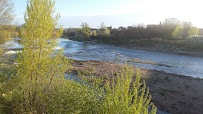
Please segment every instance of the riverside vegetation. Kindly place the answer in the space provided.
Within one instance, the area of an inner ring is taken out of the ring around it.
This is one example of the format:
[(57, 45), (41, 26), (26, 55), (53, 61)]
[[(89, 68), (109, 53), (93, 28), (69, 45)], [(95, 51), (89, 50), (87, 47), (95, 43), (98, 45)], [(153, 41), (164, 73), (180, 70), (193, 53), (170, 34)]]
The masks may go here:
[[(85, 80), (83, 83), (72, 80), (67, 80), (64, 72), (71, 69), (71, 60), (67, 59), (63, 54), (63, 50), (56, 51), (52, 49), (57, 46), (56, 39), (62, 35), (63, 30), (61, 26), (58, 26), (57, 22), (60, 16), (57, 13), (56, 17), (54, 7), (55, 1), (49, 0), (28, 0), (27, 5), (27, 10), (25, 14), (25, 26), (21, 33), (23, 37), (21, 41), (24, 46), (24, 49), (18, 53), (14, 63), (11, 63), (3, 54), (1, 57), (1, 70), (0, 74), (1, 78), (0, 83), (0, 113), (18, 113), (16, 114), (25, 113), (37, 114), (48, 113), (116, 113), (155, 114), (156, 112), (156, 108), (151, 101), (151, 97), (144, 81), (140, 82), (140, 77), (139, 70), (135, 73), (130, 66), (127, 66), (117, 74), (115, 79), (94, 78), (82, 78), (86, 74), (82, 74), (81, 79)], [(136, 75), (136, 80), (132, 79), (132, 75)], [(60, 29), (55, 29), (57, 27)], [(151, 111), (148, 109), (151, 108)]]
[(72, 40), (81, 41), (95, 41), (99, 43), (103, 43), (117, 45), (117, 46), (138, 47), (150, 47), (161, 48), (158, 46), (166, 47), (166, 49), (171, 49), (178, 50), (176, 49), (187, 51), (199, 51), (203, 50), (203, 38), (199, 38), (198, 34), (203, 35), (195, 26), (193, 26), (191, 22), (189, 22), (181, 21), (175, 18), (168, 18), (164, 20), (164, 21), (157, 25), (152, 25), (144, 26), (143, 24), (130, 26), (126, 27), (122, 27), (122, 26), (117, 29), (113, 29), (112, 27), (108, 27), (103, 23), (102, 22), (99, 28), (95, 30), (90, 28), (90, 27), (86, 22), (84, 27), (84, 22), (81, 27), (82, 28), (69, 28), (64, 31), (64, 37), (67, 37)]

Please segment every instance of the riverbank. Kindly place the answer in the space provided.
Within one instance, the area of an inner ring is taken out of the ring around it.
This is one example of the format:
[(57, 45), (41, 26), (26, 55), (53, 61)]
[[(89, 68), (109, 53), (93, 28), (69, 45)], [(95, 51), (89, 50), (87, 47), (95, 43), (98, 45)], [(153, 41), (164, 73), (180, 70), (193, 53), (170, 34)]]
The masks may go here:
[[(84, 40), (70, 39), (76, 41), (83, 42), (91, 44), (105, 45), (109, 46), (124, 47), (122, 48), (132, 49), (148, 51), (153, 52), (166, 53), (180, 55), (188, 56), (193, 57), (199, 57), (203, 58), (203, 51), (201, 50), (196, 50), (184, 48), (181, 49), (179, 46), (179, 48), (172, 43), (172, 42), (162, 41), (157, 40), (145, 41), (140, 41), (133, 43), (121, 44), (117, 45), (119, 44), (110, 43), (102, 41), (94, 40), (87, 40), (89, 41)], [(184, 44), (181, 42), (178, 44), (176, 41), (176, 45), (182, 45)], [(154, 43), (149, 43), (152, 42)], [(191, 43), (190, 45), (192, 45)]]
[(190, 50), (186, 51), (182, 50), (181, 49), (169, 46), (159, 45), (148, 47), (146, 47), (142, 46), (144, 47), (126, 45), (121, 45), (121, 47), (132, 49), (141, 50), (153, 52), (166, 53), (180, 55), (188, 56), (193, 57), (199, 57), (203, 58), (203, 51), (188, 51)]
[[(198, 78), (194, 78), (181, 75), (172, 74), (159, 71), (140, 68), (141, 73), (142, 75), (142, 79), (145, 79), (147, 86), (149, 87), (153, 102), (157, 108), (167, 112), (169, 112), (173, 114), (202, 114), (203, 112), (202, 108), (203, 94), (202, 87), (203, 89), (203, 80)], [(110, 77), (115, 76), (113, 75), (116, 71), (120, 71), (124, 65), (118, 64), (111, 62), (89, 61), (79, 61), (75, 60), (72, 64), (73, 68), (72, 72), (68, 72), (73, 75), (77, 75), (77, 71), (83, 72), (87, 71), (91, 69), (94, 69), (93, 73), (98, 76), (101, 76), (106, 75)], [(137, 67), (133, 67), (134, 71), (136, 71)]]

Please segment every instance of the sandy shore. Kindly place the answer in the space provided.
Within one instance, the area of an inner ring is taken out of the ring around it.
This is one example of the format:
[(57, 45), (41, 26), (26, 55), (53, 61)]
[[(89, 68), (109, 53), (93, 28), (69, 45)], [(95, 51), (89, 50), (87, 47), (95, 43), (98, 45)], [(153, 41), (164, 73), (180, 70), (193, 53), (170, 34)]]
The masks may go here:
[[(140, 69), (142, 75), (142, 79), (145, 79), (148, 86), (149, 87), (152, 98), (153, 103), (157, 106), (157, 108), (167, 112), (169, 112), (173, 114), (202, 114), (203, 112), (203, 79), (189, 77), (180, 75), (172, 74), (154, 70), (150, 70), (142, 68), (140, 68)], [(81, 71), (82, 72), (89, 69), (93, 68), (95, 69), (94, 74), (98, 76), (104, 75), (113, 76), (111, 71), (115, 72), (121, 70), (124, 65), (112, 63), (112, 62), (89, 61), (74, 61), (72, 64), (73, 68), (72, 75), (77, 75), (77, 71)], [(137, 67), (133, 67), (136, 72)]]

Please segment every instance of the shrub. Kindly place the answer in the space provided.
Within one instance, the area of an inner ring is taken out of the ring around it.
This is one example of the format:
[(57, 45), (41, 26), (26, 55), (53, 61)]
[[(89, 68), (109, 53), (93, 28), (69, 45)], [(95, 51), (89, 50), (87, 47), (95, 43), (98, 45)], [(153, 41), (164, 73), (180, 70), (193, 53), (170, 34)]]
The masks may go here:
[(140, 75), (139, 70), (137, 70), (136, 77), (134, 81), (133, 82), (133, 77), (134, 73), (132, 67), (133, 66), (129, 67), (126, 66), (121, 72), (122, 73), (117, 73), (117, 79), (113, 78), (111, 81), (113, 83), (110, 83), (110, 79), (106, 81), (105, 88), (106, 93), (104, 97), (101, 102), (102, 102), (102, 104), (100, 112), (105, 113), (127, 113), (144, 114), (148, 114), (149, 109), (152, 105), (152, 111), (149, 113), (155, 114), (156, 112), (156, 108), (151, 102), (151, 97), (149, 94), (149, 90), (148, 88), (146, 92), (146, 85), (144, 81), (143, 82), (142, 84), (140, 81)]

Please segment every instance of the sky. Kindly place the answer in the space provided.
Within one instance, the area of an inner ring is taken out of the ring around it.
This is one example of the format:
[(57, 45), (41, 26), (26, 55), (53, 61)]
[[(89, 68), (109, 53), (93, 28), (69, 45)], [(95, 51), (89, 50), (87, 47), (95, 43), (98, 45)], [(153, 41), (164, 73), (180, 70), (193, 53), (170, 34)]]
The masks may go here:
[[(61, 16), (59, 23), (61, 25), (65, 28), (74, 27), (80, 27), (83, 22), (87, 22), (92, 28), (98, 28), (103, 21), (106, 26), (111, 26), (115, 28), (122, 26), (124, 27), (141, 24), (147, 25), (148, 24), (158, 24), (165, 19), (170, 17), (173, 18), (178, 18), (179, 20), (192, 22), (193, 25), (199, 28), (203, 28), (203, 15), (202, 13), (203, 9), (202, 4), (203, 6), (203, 0), (55, 0), (56, 2), (55, 6), (56, 10)], [(26, 9), (26, 0), (12, 0), (14, 4), (15, 8), (16, 19), (19, 25), (24, 23), (24, 13)]]

